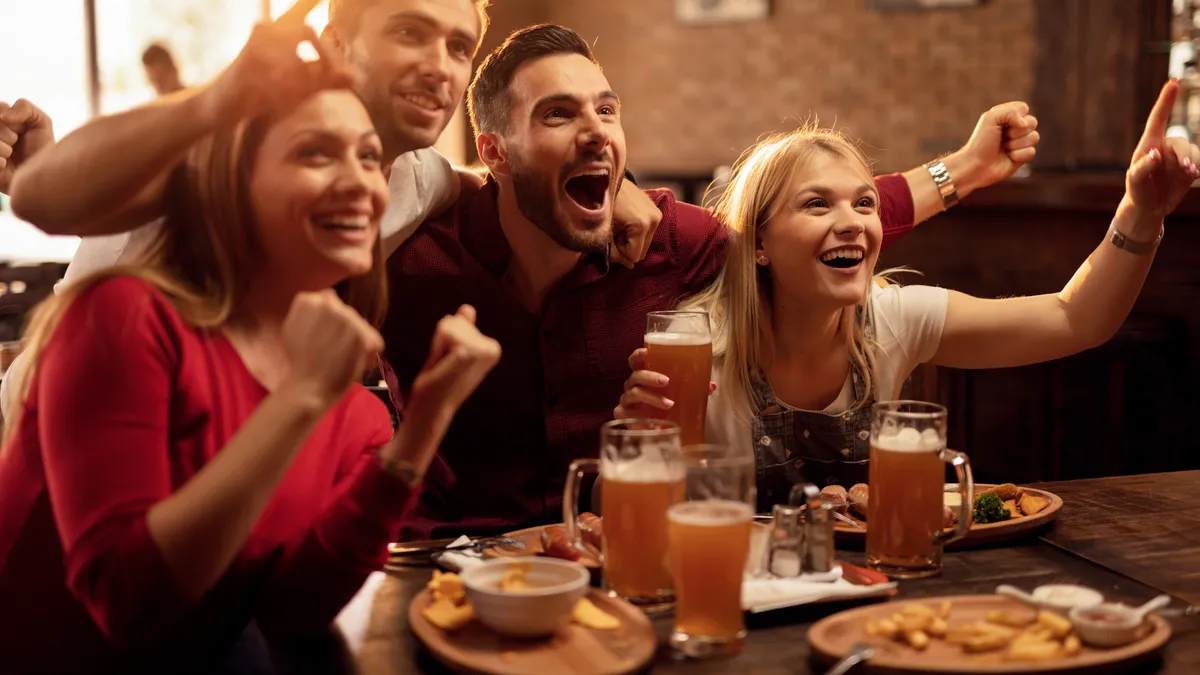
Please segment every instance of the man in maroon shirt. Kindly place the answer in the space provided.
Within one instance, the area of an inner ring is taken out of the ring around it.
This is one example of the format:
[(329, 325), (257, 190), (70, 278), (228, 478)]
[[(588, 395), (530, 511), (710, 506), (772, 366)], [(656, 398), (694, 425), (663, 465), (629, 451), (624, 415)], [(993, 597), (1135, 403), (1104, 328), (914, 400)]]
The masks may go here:
[[(632, 269), (611, 264), (612, 206), (625, 170), (625, 143), (620, 118), (620, 103), (584, 40), (568, 29), (547, 24), (518, 30), (480, 65), (469, 92), (469, 107), (480, 156), (492, 175), (482, 189), (465, 193), (445, 215), (425, 223), (388, 261), (391, 284), (384, 370), (397, 410), (403, 412), (404, 397), (424, 362), (436, 321), (465, 302), (477, 307), (479, 330), (502, 343), (502, 360), (457, 414), (425, 481), (421, 501), (404, 526), (407, 539), (490, 533), (561, 520), (561, 497), (566, 469), (571, 459), (597, 455), (598, 429), (611, 415), (629, 372), (628, 355), (642, 344), (646, 311), (667, 309), (713, 282), (723, 262), (727, 235), (707, 210), (677, 202), (667, 190), (648, 192), (663, 215), (645, 259)], [(964, 149), (928, 166), (877, 179), (886, 241), (892, 241), (977, 187), (1005, 178), (1032, 156), (1036, 124), (1024, 104), (1012, 102), (986, 112)]]

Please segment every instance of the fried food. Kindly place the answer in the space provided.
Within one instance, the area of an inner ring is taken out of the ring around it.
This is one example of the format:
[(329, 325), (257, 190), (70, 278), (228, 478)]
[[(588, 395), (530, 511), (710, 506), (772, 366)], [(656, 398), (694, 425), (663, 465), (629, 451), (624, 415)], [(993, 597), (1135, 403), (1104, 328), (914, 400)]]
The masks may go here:
[(866, 520), (868, 516), (869, 488), (867, 484), (858, 483), (851, 487), (848, 492), (849, 504), (849, 509), (857, 516)]
[(465, 599), (465, 591), (460, 576), (454, 573), (447, 573), (435, 570), (432, 578), (426, 586), (431, 590), (434, 601), (447, 600), (455, 605), (461, 604)]
[(621, 626), (620, 620), (595, 606), (587, 597), (580, 599), (573, 610), (572, 619), (582, 626), (599, 630), (615, 630)]
[(1015, 628), (1024, 628), (1034, 623), (1037, 618), (1027, 614), (1002, 610), (997, 611), (991, 611), (986, 614), (985, 619), (988, 623)]
[(842, 485), (828, 485), (821, 490), (820, 495), (821, 499), (826, 503), (831, 504), (836, 512), (843, 514), (847, 513), (849, 497), (847, 491)]
[(957, 646), (974, 660), (982, 658), (999, 662), (1008, 661), (1033, 662), (1072, 657), (1082, 652), (1082, 644), (1070, 621), (1060, 615), (1044, 611), (1035, 614), (1026, 610), (998, 610), (987, 612), (984, 619), (966, 623), (950, 625), (947, 620), (952, 611), (951, 601), (943, 601), (937, 606), (924, 603), (908, 603), (887, 618), (866, 621), (865, 631), (868, 637), (888, 639), (918, 651), (926, 650), (936, 639)]
[(1073, 626), (1070, 620), (1058, 614), (1046, 610), (1038, 611), (1037, 620), (1037, 624), (1044, 627), (1050, 631), (1053, 636), (1058, 639), (1063, 639), (1072, 632)]
[(498, 584), (499, 589), (503, 591), (520, 591), (527, 590), (531, 588), (527, 580), (527, 576), (529, 571), (529, 564), (525, 562), (514, 562), (509, 564), (502, 576)]
[(1046, 508), (1049, 504), (1049, 500), (1045, 498), (1027, 493), (1020, 499), (1018, 504), (1021, 511), (1024, 515), (1029, 516), (1036, 514)]
[(1023, 494), (1023, 489), (1011, 483), (1003, 483), (995, 488), (995, 493), (1000, 497), (1002, 501), (1019, 500)]
[(1001, 506), (1008, 511), (1010, 518), (1017, 517), (1023, 514), (1018, 509), (1017, 502), (1014, 500), (1005, 500)]
[(578, 561), (582, 554), (567, 541), (564, 525), (552, 525), (544, 528), (540, 536), (544, 555), (570, 561)]
[(466, 602), (458, 606), (447, 599), (443, 598), (432, 603), (422, 611), (422, 615), (432, 624), (447, 631), (457, 630), (475, 618), (475, 614), (472, 605)]

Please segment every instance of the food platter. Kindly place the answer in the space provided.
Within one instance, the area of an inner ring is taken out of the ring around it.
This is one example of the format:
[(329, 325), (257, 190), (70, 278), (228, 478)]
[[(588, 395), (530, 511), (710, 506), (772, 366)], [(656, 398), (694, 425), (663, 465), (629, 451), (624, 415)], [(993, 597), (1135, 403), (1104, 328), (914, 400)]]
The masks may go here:
[(1035, 611), (1019, 601), (1000, 595), (967, 595), (891, 602), (847, 610), (821, 620), (808, 631), (808, 640), (815, 655), (824, 660), (831, 661), (842, 658), (855, 644), (866, 643), (876, 648), (865, 670), (871, 673), (1026, 673), (1051, 673), (1093, 668), (1105, 673), (1114, 666), (1152, 656), (1162, 648), (1171, 636), (1170, 626), (1164, 619), (1153, 615), (1147, 617), (1137, 641), (1119, 648), (1096, 648), (1083, 644), (1079, 652), (1071, 656), (1063, 652), (1037, 660), (1013, 660), (1004, 649), (969, 654), (962, 646), (937, 638), (931, 639), (927, 647), (918, 650), (908, 644), (877, 635), (868, 635), (868, 625), (901, 613), (910, 605), (936, 606), (947, 601), (951, 609), (945, 621), (950, 630), (985, 620), (989, 613), (1002, 612), (1033, 619)]
[(481, 673), (492, 675), (545, 675), (549, 673), (572, 673), (578, 675), (621, 675), (639, 670), (652, 658), (657, 648), (657, 640), (652, 626), (644, 613), (632, 605), (598, 589), (591, 589), (587, 597), (596, 607), (621, 621), (621, 627), (613, 631), (601, 631), (572, 623), (551, 638), (539, 640), (503, 637), (475, 620), (454, 631), (443, 630), (432, 624), (422, 612), (434, 601), (431, 590), (426, 588), (412, 600), (408, 615), (409, 625), (418, 639), (437, 660), (456, 672)]
[[(1021, 487), (1024, 493), (1047, 500), (1045, 507), (1033, 515), (1017, 515), (1009, 520), (999, 522), (982, 524), (973, 524), (966, 537), (948, 545), (947, 548), (958, 548), (991, 544), (1021, 538), (1050, 525), (1058, 516), (1064, 501), (1052, 492), (1025, 487)], [(868, 522), (856, 517), (852, 509), (847, 517), (853, 524), (839, 519), (835, 524), (835, 533), (839, 541), (865, 543)], [(977, 495), (984, 491), (999, 487), (997, 485), (976, 483), (975, 488)], [(952, 484), (947, 484), (947, 490), (952, 489)]]

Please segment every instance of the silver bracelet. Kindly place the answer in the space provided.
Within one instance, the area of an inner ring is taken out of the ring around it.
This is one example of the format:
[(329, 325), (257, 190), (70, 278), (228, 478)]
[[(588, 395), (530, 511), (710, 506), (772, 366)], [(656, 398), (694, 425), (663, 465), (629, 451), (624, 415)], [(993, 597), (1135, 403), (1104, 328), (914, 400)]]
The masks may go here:
[(1144, 255), (1152, 252), (1156, 250), (1165, 233), (1165, 226), (1160, 226), (1160, 231), (1157, 237), (1153, 241), (1147, 242), (1141, 242), (1132, 240), (1115, 228), (1115, 220), (1110, 226), (1107, 238), (1110, 243), (1118, 248), (1137, 255)]
[(944, 209), (947, 210), (957, 204), (959, 200), (955, 184), (946, 167), (941, 160), (935, 160), (924, 165), (934, 181), (942, 200)]

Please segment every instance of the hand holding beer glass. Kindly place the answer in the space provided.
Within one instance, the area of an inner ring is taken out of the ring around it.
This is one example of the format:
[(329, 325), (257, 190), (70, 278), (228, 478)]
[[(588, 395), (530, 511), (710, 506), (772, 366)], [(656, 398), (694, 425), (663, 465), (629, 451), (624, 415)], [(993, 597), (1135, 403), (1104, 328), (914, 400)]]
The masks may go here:
[(741, 604), (742, 582), (749, 554), (755, 502), (755, 468), (753, 456), (719, 445), (700, 445), (686, 447), (684, 461), (687, 471), (686, 500), (670, 507), (667, 514), (669, 553), (675, 584), (675, 622), (670, 644), (689, 657), (703, 657), (738, 653), (744, 644), (746, 633)]
[(568, 473), (563, 506), (567, 540), (579, 550), (586, 551), (579, 528), (579, 492), (584, 471), (599, 471), (601, 500), (603, 511), (603, 551), (587, 551), (602, 561), (606, 588), (648, 611), (667, 607), (674, 599), (672, 579), (667, 564), (667, 511), (670, 506), (683, 500), (685, 471), (683, 467), (679, 425), (669, 421), (645, 419), (627, 419), (608, 422), (601, 429), (600, 459), (573, 460)]
[(668, 410), (651, 409), (647, 414), (673, 421), (681, 426), (683, 446), (701, 444), (705, 442), (705, 421), (712, 365), (712, 350), (709, 317), (706, 311), (663, 311), (648, 313), (645, 337), (646, 356), (644, 369), (667, 376), (669, 382), (657, 392), (674, 403)]
[[(967, 455), (946, 448), (947, 410), (941, 405), (914, 401), (894, 401), (874, 404), (872, 412), (866, 554), (867, 566), (895, 578), (918, 578), (936, 575), (941, 571), (943, 546), (966, 535), (972, 523), (974, 492), (972, 473)], [(944, 487), (944, 462), (955, 468), (961, 500), (957, 526), (953, 531), (943, 531)]]

